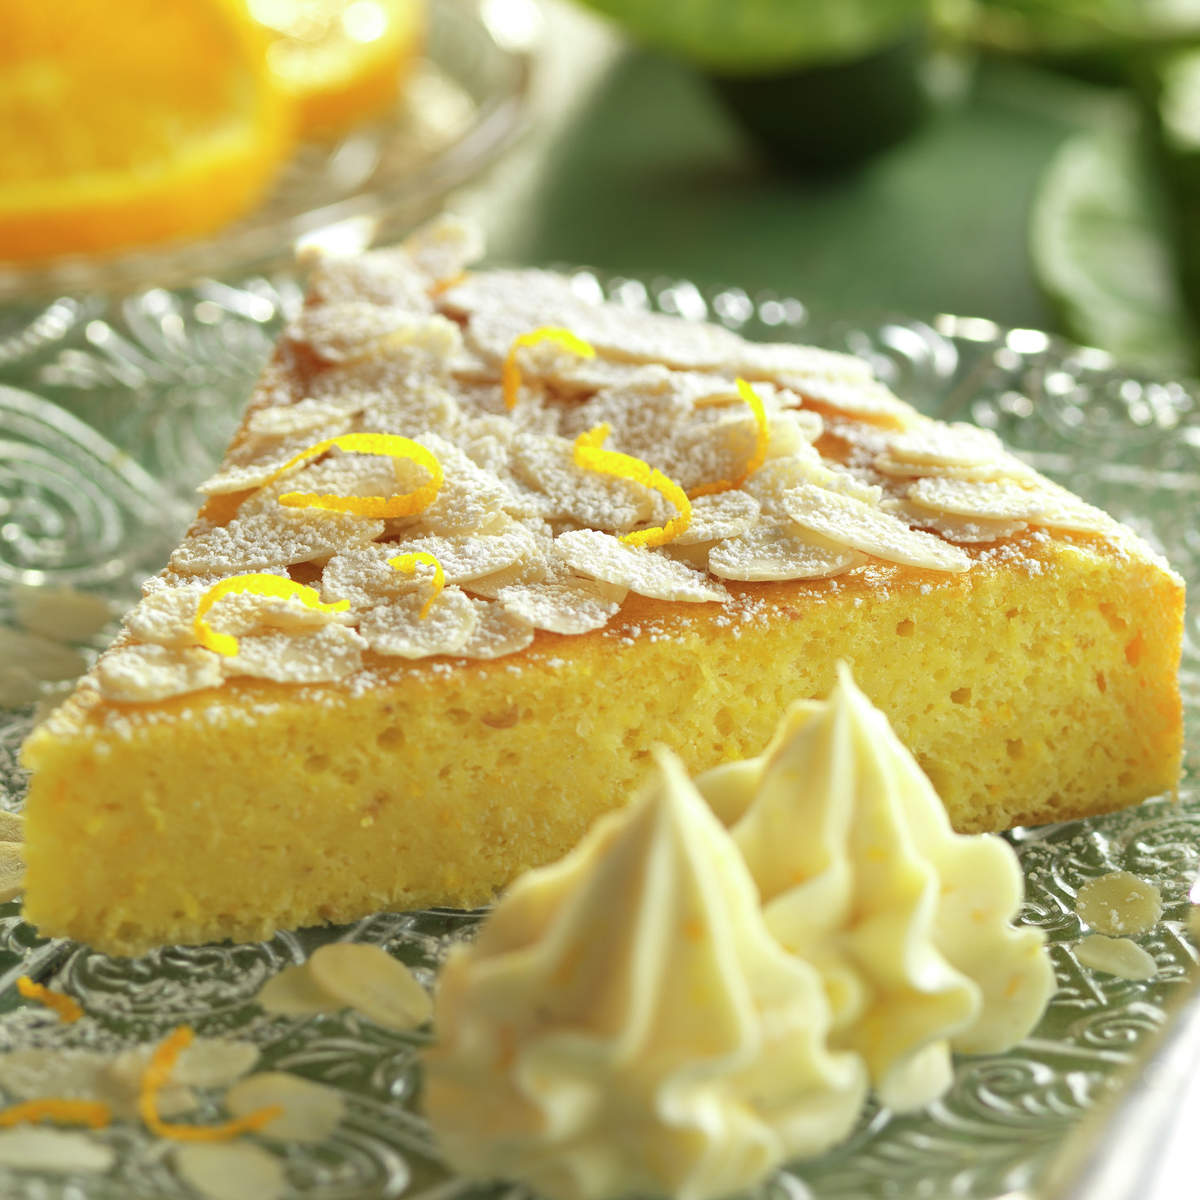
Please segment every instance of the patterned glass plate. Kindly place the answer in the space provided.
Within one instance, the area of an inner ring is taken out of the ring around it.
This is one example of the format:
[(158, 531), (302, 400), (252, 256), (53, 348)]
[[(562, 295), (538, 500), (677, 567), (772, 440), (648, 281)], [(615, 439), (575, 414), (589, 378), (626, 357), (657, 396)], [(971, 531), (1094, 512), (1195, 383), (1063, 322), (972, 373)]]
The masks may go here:
[(430, 0), (430, 23), (423, 55), (417, 60), (395, 106), (382, 117), (331, 143), (301, 144), (269, 194), (253, 212), (208, 237), (131, 250), (109, 257), (60, 259), (43, 267), (20, 268), (0, 263), (0, 299), (19, 300), (22, 296), (124, 290), (192, 279), (204, 273), (248, 273), (291, 258), (296, 240), (334, 226), (343, 246), (390, 241), (432, 211), (441, 197), (486, 166), (520, 129), (526, 117), (540, 16), (532, 0)]
[[(300, 300), (295, 280), (285, 276), (151, 291), (108, 305), (64, 299), (0, 319), (0, 636), (20, 623), (45, 626), (55, 588), (102, 596), (116, 613), (136, 596), (138, 580), (156, 569), (193, 510), (190, 488), (214, 463), (281, 322)], [(993, 1197), (1036, 1181), (1054, 1147), (1159, 1025), (1197, 957), (1186, 933), (1187, 887), (1200, 866), (1200, 739), (1200, 609), (1189, 611), (1182, 683), (1191, 724), (1181, 804), (1164, 797), (1111, 817), (1012, 834), (1029, 880), (1024, 918), (1047, 933), (1061, 986), (1043, 1021), (1026, 1042), (1008, 1054), (960, 1059), (952, 1089), (926, 1112), (902, 1117), (871, 1108), (848, 1143), (818, 1161), (800, 1164), (757, 1189), (758, 1200)], [(351, 1014), (301, 1019), (264, 1016), (252, 999), (266, 978), (332, 938), (383, 945), (429, 982), (450, 944), (471, 933), (478, 915), (445, 911), (377, 915), (349, 927), (285, 932), (262, 944), (163, 949), (136, 960), (111, 959), (69, 941), (40, 941), (12, 903), (0, 909), (0, 1047), (124, 1047), (188, 1022), (201, 1033), (237, 1035), (261, 1046), (263, 1065), (297, 1072), (338, 1089), (347, 1098), (347, 1117), (326, 1144), (279, 1148), (292, 1195), (330, 1200), (405, 1195), (423, 1200), (520, 1196), (520, 1190), (473, 1188), (446, 1177), (414, 1101), (419, 1087), (418, 1054), (427, 1036), (388, 1033)], [(705, 294), (688, 282), (615, 279), (577, 272), (581, 293), (694, 318), (709, 316), (758, 338), (803, 338), (866, 355), (899, 393), (940, 416), (969, 419), (997, 430), (1027, 459), (1138, 528), (1200, 588), (1200, 536), (1191, 520), (1200, 490), (1200, 404), (1183, 386), (1127, 375), (1098, 352), (1067, 347), (1034, 330), (1004, 330), (986, 321), (943, 317), (931, 323), (885, 319), (822, 328), (796, 300), (727, 290)], [(1157, 882), (1166, 901), (1163, 919), (1142, 941), (1159, 965), (1152, 982), (1135, 983), (1089, 971), (1075, 960), (1074, 894), (1085, 880), (1117, 867)], [(116, 1167), (97, 1175), (20, 1172), (0, 1167), (0, 1193), (10, 1197), (181, 1198), (194, 1194), (174, 1175), (167, 1149), (138, 1126), (119, 1124), (90, 1136), (114, 1150)], [(105, 641), (111, 626), (72, 644), (14, 641), (0, 659), (0, 684), (20, 706), (0, 716), (0, 804), (18, 809), (25, 784), (15, 754), (33, 719), (34, 699), (65, 685), (38, 678), (69, 675)], [(12, 982), (23, 971), (83, 999), (89, 1017), (70, 1026), (18, 998)], [(215, 1094), (201, 1114), (217, 1118)]]

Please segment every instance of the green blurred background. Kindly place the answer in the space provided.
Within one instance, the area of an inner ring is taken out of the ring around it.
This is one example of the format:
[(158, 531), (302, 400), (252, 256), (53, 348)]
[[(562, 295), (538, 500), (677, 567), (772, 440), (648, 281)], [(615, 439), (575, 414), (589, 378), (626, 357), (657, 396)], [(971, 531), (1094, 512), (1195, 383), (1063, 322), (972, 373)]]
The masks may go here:
[[(1149, 141), (1133, 85), (1158, 40), (1179, 41), (1178, 30), (1145, 39), (1127, 32), (1131, 1), (1020, 0), (989, 6), (988, 20), (923, 59), (921, 82), (933, 99), (928, 118), (903, 139), (850, 170), (813, 172), (768, 153), (725, 103), (710, 76), (711, 65), (637, 39), (627, 27), (568, 0), (545, 0), (546, 53), (537, 91), (535, 127), (521, 147), (486, 180), (455, 200), (484, 221), (495, 260), (588, 265), (612, 272), (674, 276), (795, 296), (821, 317), (894, 313), (926, 318), (942, 312), (985, 317), (1007, 325), (1056, 329), (1164, 374), (1185, 374), (1193, 368), (1193, 337), (1181, 311), (1176, 249), (1154, 169), (1143, 162)], [(799, 121), (836, 126), (863, 103), (862, 79), (850, 77), (791, 107)], [(1108, 9), (1109, 24), (1077, 16)], [(955, 5), (947, 21), (962, 21), (965, 8)], [(1102, 82), (1057, 70), (1064, 64)], [(1043, 32), (1047, 14), (1064, 19)], [(591, 0), (600, 7), (630, 0)]]

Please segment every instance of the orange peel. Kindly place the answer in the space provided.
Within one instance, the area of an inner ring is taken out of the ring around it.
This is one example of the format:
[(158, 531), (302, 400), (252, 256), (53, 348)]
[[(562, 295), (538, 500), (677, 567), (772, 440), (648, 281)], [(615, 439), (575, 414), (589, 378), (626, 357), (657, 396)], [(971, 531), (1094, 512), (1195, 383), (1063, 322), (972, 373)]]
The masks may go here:
[(435, 569), (431, 580), (432, 591), (419, 613), (420, 619), (426, 619), (437, 597), (444, 590), (445, 578), (443, 567), (435, 555), (422, 551), (399, 554), (387, 560), (388, 564), (395, 569), (410, 574), (415, 574), (419, 565), (430, 565)]
[(678, 515), (662, 525), (634, 531), (621, 536), (621, 541), (629, 545), (651, 547), (664, 545), (686, 530), (691, 520), (691, 505), (688, 497), (681, 487), (657, 469), (637, 457), (602, 448), (610, 432), (608, 424), (602, 424), (579, 435), (574, 441), (573, 460), (579, 467), (639, 483), (657, 492), (678, 510)]
[(278, 497), (279, 504), (289, 507), (310, 507), (379, 519), (411, 515), (424, 511), (435, 500), (443, 480), (442, 467), (435, 455), (419, 443), (402, 436), (390, 434), (350, 433), (322, 440), (297, 453), (268, 477), (263, 486), (270, 484), (296, 466), (315, 458), (334, 448), (351, 453), (381, 455), (415, 462), (429, 473), (429, 480), (411, 493), (397, 493), (390, 496), (343, 496), (328, 494), (289, 492)]
[(546, 326), (534, 329), (518, 336), (513, 340), (502, 366), (502, 389), (505, 406), (510, 410), (515, 407), (522, 380), (517, 354), (519, 349), (547, 342), (552, 342), (584, 358), (595, 358), (595, 351), (591, 344), (580, 338), (566, 328)]
[(769, 442), (769, 428), (764, 405), (760, 396), (744, 378), (738, 377), (735, 382), (739, 397), (750, 407), (756, 423), (755, 449), (740, 475), (734, 480), (723, 479), (696, 487), (688, 493), (690, 499), (737, 489), (743, 485), (748, 477), (760, 468), (765, 460)]
[(82, 1125), (94, 1129), (102, 1128), (111, 1123), (112, 1115), (110, 1107), (103, 1102), (61, 1098), (38, 1098), (13, 1105), (0, 1110), (0, 1128), (9, 1128), (21, 1124), (35, 1124), (47, 1122), (66, 1125)]
[(282, 1105), (272, 1105), (218, 1125), (206, 1126), (184, 1125), (165, 1122), (159, 1115), (157, 1105), (158, 1093), (167, 1081), (181, 1054), (193, 1040), (194, 1034), (189, 1026), (180, 1026), (171, 1032), (156, 1048), (142, 1075), (138, 1103), (138, 1112), (147, 1128), (159, 1137), (182, 1142), (206, 1142), (227, 1140), (244, 1132), (257, 1131), (282, 1114)]
[(17, 979), (17, 989), (20, 995), (28, 999), (34, 1000), (55, 1012), (64, 1023), (72, 1023), (84, 1016), (84, 1009), (74, 998), (64, 993), (54, 991), (34, 981), (25, 974)]
[(231, 577), (220, 581), (209, 588), (199, 601), (193, 627), (195, 638), (203, 646), (225, 656), (235, 656), (238, 652), (238, 639), (232, 635), (218, 632), (212, 629), (207, 620), (207, 615), (214, 605), (226, 595), (243, 592), (252, 592), (263, 596), (298, 599), (308, 607), (333, 613), (346, 611), (350, 608), (349, 601), (344, 599), (336, 602), (323, 602), (316, 590), (287, 578), (266, 574), (251, 573)]

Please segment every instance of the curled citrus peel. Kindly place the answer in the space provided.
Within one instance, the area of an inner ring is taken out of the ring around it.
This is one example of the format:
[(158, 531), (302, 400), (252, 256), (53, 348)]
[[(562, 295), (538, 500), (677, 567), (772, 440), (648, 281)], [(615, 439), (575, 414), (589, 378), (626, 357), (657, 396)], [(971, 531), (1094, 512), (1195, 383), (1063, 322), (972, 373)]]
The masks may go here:
[(518, 336), (513, 340), (502, 366), (502, 389), (505, 406), (510, 410), (515, 407), (522, 380), (521, 373), (516, 354), (520, 348), (548, 342), (552, 342), (584, 358), (595, 358), (595, 350), (590, 344), (563, 327), (540, 327)]
[(272, 1105), (218, 1125), (204, 1126), (174, 1124), (162, 1121), (157, 1107), (158, 1093), (167, 1081), (181, 1054), (193, 1040), (194, 1034), (189, 1026), (180, 1026), (171, 1032), (156, 1048), (142, 1075), (138, 1106), (139, 1114), (149, 1130), (160, 1137), (183, 1142), (203, 1142), (227, 1140), (241, 1133), (259, 1130), (283, 1113), (282, 1105)]
[(379, 519), (411, 515), (424, 511), (434, 502), (443, 480), (441, 464), (431, 451), (411, 439), (391, 434), (351, 433), (322, 440), (296, 454), (276, 470), (263, 484), (268, 485), (296, 466), (335, 448), (345, 452), (386, 456), (413, 461), (425, 469), (431, 478), (413, 492), (381, 496), (344, 496), (329, 494), (290, 492), (278, 497), (279, 504), (289, 507), (310, 507)]
[(573, 460), (579, 467), (639, 483), (657, 492), (678, 510), (678, 515), (663, 525), (634, 531), (621, 536), (621, 541), (630, 545), (652, 547), (666, 544), (686, 530), (691, 520), (691, 505), (687, 495), (679, 485), (641, 459), (619, 452), (603, 449), (602, 445), (611, 430), (607, 424), (602, 424), (578, 436), (574, 443)]
[(722, 479), (698, 486), (688, 493), (690, 499), (737, 489), (745, 482), (748, 477), (760, 468), (765, 460), (769, 441), (769, 428), (763, 400), (745, 379), (738, 377), (735, 382), (738, 394), (749, 406), (756, 422), (756, 437), (754, 451), (739, 476), (733, 480)]
[(49, 989), (24, 975), (17, 980), (17, 988), (20, 995), (38, 1002), (55, 1012), (64, 1023), (71, 1023), (80, 1019), (84, 1014), (84, 1010), (72, 996)]
[(420, 619), (426, 619), (437, 597), (445, 586), (445, 577), (443, 568), (437, 557), (428, 552), (418, 551), (395, 556), (388, 560), (388, 564), (397, 570), (410, 574), (415, 574), (419, 565), (428, 565), (433, 567), (432, 583), (432, 591), (419, 613)]
[(60, 1098), (40, 1098), (16, 1104), (0, 1110), (0, 1128), (8, 1128), (21, 1124), (36, 1124), (46, 1122), (65, 1125), (82, 1125), (94, 1129), (103, 1128), (111, 1122), (112, 1114), (108, 1105), (102, 1102)]
[(238, 639), (232, 635), (218, 632), (212, 629), (207, 620), (207, 614), (220, 599), (229, 594), (247, 592), (269, 597), (298, 599), (308, 607), (333, 613), (346, 611), (350, 608), (349, 601), (344, 599), (333, 603), (323, 602), (315, 589), (286, 578), (273, 575), (253, 573), (235, 576), (219, 581), (207, 590), (199, 601), (193, 628), (195, 637), (199, 644), (222, 655), (231, 656), (238, 654)]

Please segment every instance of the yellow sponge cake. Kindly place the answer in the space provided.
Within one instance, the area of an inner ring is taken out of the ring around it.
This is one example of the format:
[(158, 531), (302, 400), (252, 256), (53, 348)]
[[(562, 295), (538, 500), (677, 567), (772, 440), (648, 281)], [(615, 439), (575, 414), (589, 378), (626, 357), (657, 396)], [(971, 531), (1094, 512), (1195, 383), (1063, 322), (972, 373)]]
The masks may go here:
[(482, 904), (522, 870), (561, 856), (600, 814), (634, 792), (656, 742), (672, 747), (692, 772), (759, 753), (791, 700), (826, 695), (842, 659), (929, 773), (959, 831), (993, 830), (1111, 810), (1175, 786), (1182, 743), (1178, 682), (1184, 586), (1132, 531), (1033, 472), (984, 430), (929, 421), (888, 391), (859, 359), (805, 347), (747, 342), (724, 329), (582, 301), (565, 278), (541, 271), (465, 271), (480, 249), (470, 228), (443, 218), (397, 249), (313, 264), (309, 304), (281, 341), (195, 523), (93, 671), (27, 741), (27, 916), (44, 934), (72, 936), (112, 953), (135, 953), (157, 943), (260, 937), (279, 927), (349, 919), (383, 908)]

